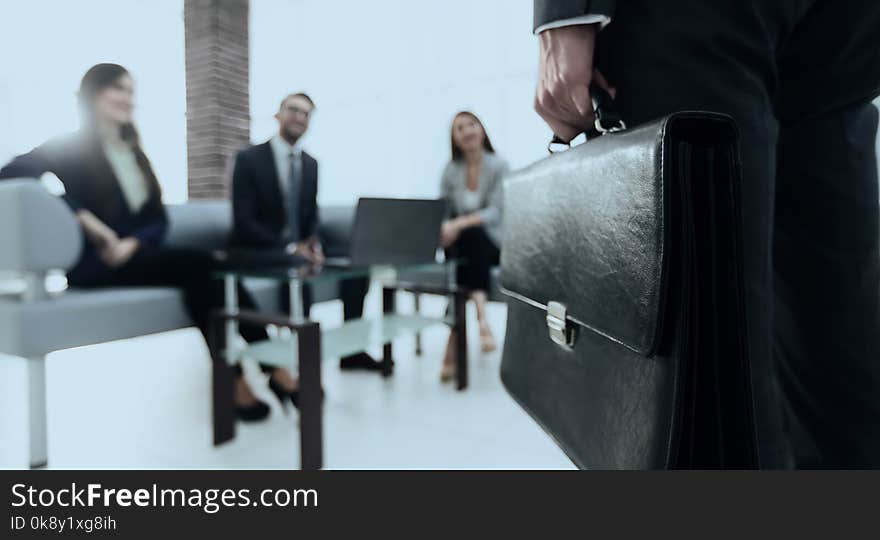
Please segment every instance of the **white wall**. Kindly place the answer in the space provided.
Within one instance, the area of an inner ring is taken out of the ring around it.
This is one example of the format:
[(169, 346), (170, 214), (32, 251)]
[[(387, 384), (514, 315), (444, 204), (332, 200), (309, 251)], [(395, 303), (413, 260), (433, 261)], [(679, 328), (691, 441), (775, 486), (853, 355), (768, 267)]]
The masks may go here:
[(186, 198), (185, 95), (183, 0), (32, 0), (20, 1), (4, 0), (0, 6), (0, 19), (3, 23), (0, 39), (0, 162), (4, 164), (15, 155), (26, 152), (50, 137), (77, 129), (78, 121), (75, 94), (81, 77), (89, 67), (98, 62), (115, 62), (127, 67), (136, 79), (136, 121), (142, 135), (144, 147), (153, 164), (168, 201), (175, 202)]
[[(265, 140), (276, 130), (273, 115), (282, 96), (297, 89), (309, 92), (320, 106), (305, 145), (321, 162), (321, 200), (324, 204), (351, 203), (360, 195), (435, 196), (439, 173), (448, 157), (449, 124), (455, 111), (469, 108), (482, 117), (498, 151), (516, 168), (542, 157), (549, 132), (531, 108), (538, 47), (531, 33), (531, 0), (447, 0), (443, 2), (387, 0), (328, 2), (324, 0), (251, 0), (251, 105), (253, 142)], [(185, 84), (182, 0), (32, 0), (0, 3), (0, 20), (5, 21), (0, 37), (0, 157), (2, 163), (55, 135), (75, 129), (78, 123), (74, 95), (81, 75), (94, 63), (108, 60), (126, 65), (136, 77), (138, 107), (135, 117), (169, 203), (186, 199)]]
[[(449, 0), (441, 3), (391, 0), (328, 2), (321, 0), (251, 0), (251, 87), (252, 139), (257, 143), (275, 132), (274, 113), (282, 96), (299, 88), (308, 91), (320, 106), (305, 146), (321, 160), (321, 203), (350, 203), (360, 195), (435, 196), (439, 173), (448, 157), (449, 124), (456, 110), (471, 109), (482, 117), (497, 149), (516, 167), (542, 156), (547, 131), (530, 108), (538, 50), (530, 32), (531, 0)], [(5, 162), (54, 135), (76, 129), (78, 122), (74, 95), (83, 72), (96, 62), (113, 61), (130, 68), (137, 82), (137, 123), (169, 203), (186, 199), (185, 84), (182, 0), (30, 0), (0, 4), (0, 18), (5, 22), (0, 41), (0, 162)]]
[(536, 39), (531, 34), (531, 0), (447, 0), (440, 2), (385, 0), (330, 2), (323, 0), (251, 0), (250, 38), (252, 139), (259, 143), (276, 132), (274, 114), (282, 97), (292, 91), (305, 90), (319, 106), (304, 145), (320, 161), (320, 201), (325, 204), (353, 203), (359, 195), (406, 196), (436, 196), (440, 173), (449, 156), (449, 127), (454, 113), (462, 109), (471, 109), (482, 118), (496, 148), (516, 168), (545, 155), (549, 132), (531, 108), (538, 55)]

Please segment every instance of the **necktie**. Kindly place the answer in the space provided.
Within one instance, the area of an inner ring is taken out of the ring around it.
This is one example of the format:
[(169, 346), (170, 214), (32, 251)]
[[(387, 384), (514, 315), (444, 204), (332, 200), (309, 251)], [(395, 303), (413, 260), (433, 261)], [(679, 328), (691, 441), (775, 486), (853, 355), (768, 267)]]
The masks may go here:
[(289, 156), (290, 171), (287, 196), (288, 200), (287, 206), (288, 212), (287, 216), (288, 220), (289, 242), (296, 242), (301, 240), (300, 219), (301, 221), (301, 201), (302, 179), (301, 161), (298, 156), (291, 152)]

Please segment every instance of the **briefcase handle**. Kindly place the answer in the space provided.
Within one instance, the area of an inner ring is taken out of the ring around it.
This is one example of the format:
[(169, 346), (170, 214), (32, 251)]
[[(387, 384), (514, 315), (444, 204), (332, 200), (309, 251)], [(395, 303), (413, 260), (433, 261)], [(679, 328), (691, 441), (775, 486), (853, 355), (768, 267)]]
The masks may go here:
[[(595, 119), (593, 125), (589, 130), (585, 130), (584, 133), (588, 139), (608, 133), (619, 131), (626, 129), (625, 123), (616, 108), (611, 97), (606, 90), (595, 84), (591, 84), (590, 90)], [(551, 154), (560, 152), (570, 148), (571, 143), (563, 141), (555, 134), (548, 145), (548, 152)]]

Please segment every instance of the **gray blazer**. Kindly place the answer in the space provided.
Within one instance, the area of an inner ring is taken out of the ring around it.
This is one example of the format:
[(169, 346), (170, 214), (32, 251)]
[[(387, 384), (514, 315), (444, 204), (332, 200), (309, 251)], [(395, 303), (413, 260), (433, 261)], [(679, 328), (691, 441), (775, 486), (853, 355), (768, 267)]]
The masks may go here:
[[(479, 193), (480, 205), (479, 213), (487, 233), (497, 247), (501, 248), (502, 228), (503, 180), (509, 170), (507, 162), (496, 154), (485, 152), (483, 158), (477, 192)], [(441, 196), (447, 203), (447, 217), (451, 218), (466, 213), (463, 207), (464, 203), (467, 178), (466, 165), (463, 161), (449, 161), (444, 170), (441, 179)]]

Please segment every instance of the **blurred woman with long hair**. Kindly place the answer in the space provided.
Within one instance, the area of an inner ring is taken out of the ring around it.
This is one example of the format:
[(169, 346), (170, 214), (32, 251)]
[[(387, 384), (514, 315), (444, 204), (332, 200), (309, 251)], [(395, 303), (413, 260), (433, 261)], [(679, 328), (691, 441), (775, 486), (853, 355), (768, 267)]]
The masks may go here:
[[(15, 159), (0, 171), (0, 178), (39, 177), (46, 172), (53, 172), (65, 186), (65, 199), (74, 211), (87, 240), (79, 260), (67, 275), (69, 284), (76, 287), (139, 286), (170, 286), (181, 288), (188, 313), (203, 335), (207, 335), (210, 311), (223, 306), (223, 284), (213, 276), (214, 262), (210, 251), (163, 247), (168, 221), (161, 197), (161, 189), (149, 160), (143, 150), (133, 120), (134, 81), (126, 69), (118, 64), (102, 63), (91, 67), (81, 80), (78, 96), (81, 113), (81, 128), (72, 134), (56, 138)], [(269, 413), (269, 407), (255, 397), (239, 371), (234, 398), (239, 417), (247, 421), (265, 418)], [(273, 380), (288, 387), (295, 387), (295, 382), (287, 370), (275, 369), (272, 374)], [(265, 329), (257, 329), (242, 333), (247, 341), (266, 339)], [(253, 300), (242, 287), (238, 292), (243, 306), (253, 306)]]
[[(509, 170), (506, 161), (497, 155), (482, 123), (476, 115), (463, 110), (454, 117), (451, 130), (451, 159), (444, 169), (441, 180), (441, 195), (447, 202), (447, 218), (442, 225), (441, 242), (449, 257), (461, 259), (456, 272), (457, 284), (470, 290), (475, 304), (480, 331), (480, 343), (482, 352), (491, 352), (497, 347), (486, 317), (487, 293), (489, 289), (491, 268), (499, 263), (501, 243), (501, 223), (503, 178)], [(443, 382), (455, 378), (455, 332), (450, 332), (441, 375)]]

